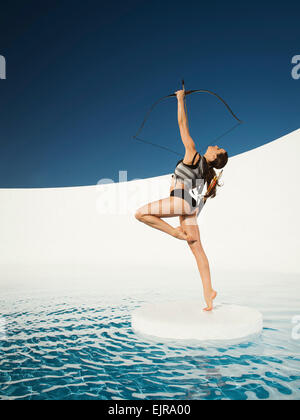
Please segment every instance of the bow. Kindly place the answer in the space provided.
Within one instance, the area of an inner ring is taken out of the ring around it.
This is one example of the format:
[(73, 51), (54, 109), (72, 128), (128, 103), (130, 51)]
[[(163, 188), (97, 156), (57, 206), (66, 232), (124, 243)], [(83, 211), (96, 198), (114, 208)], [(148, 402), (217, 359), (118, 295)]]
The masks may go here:
[[(145, 124), (148, 119), (150, 114), (157, 105), (164, 100), (172, 97), (176, 97), (176, 93), (172, 93), (174, 94), (167, 95), (157, 100), (150, 108), (146, 114), (144, 119), (137, 132), (133, 137), (134, 139), (160, 148), (171, 152), (181, 156), (179, 153), (169, 148), (145, 140), (138, 137), (140, 134)], [(226, 101), (220, 96), (216, 93), (209, 90), (200, 89), (196, 90), (191, 90), (185, 91), (185, 96), (195, 93), (207, 93), (212, 95), (216, 97), (220, 101), (224, 104), (227, 109), (232, 116), (238, 122), (227, 131), (226, 131), (221, 135), (214, 139), (212, 142), (216, 141), (233, 131), (236, 127), (242, 123), (242, 122), (232, 110)], [(184, 80), (182, 80), (182, 86), (184, 91)]]

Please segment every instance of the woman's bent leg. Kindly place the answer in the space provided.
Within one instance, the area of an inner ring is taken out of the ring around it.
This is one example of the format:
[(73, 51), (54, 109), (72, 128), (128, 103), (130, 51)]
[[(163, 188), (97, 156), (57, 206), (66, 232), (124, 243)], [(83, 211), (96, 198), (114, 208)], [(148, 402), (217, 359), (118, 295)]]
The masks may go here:
[(190, 210), (190, 206), (185, 201), (178, 197), (167, 197), (167, 198), (146, 204), (146, 205), (138, 209), (134, 216), (139, 220), (149, 226), (164, 232), (170, 235), (179, 239), (186, 240), (189, 238), (183, 231), (181, 227), (177, 228), (173, 227), (161, 218), (173, 217), (182, 215), (189, 214)]

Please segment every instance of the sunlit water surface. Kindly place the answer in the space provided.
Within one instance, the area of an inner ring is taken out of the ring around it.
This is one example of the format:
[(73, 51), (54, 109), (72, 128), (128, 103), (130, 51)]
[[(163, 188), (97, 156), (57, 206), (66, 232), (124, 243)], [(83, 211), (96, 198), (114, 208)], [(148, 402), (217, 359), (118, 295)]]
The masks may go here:
[(1, 293), (0, 302), (1, 327), (0, 336), (0, 399), (107, 399), (111, 400), (136, 399), (300, 399), (300, 336), (297, 340), (297, 324), (293, 324), (294, 317), (300, 314), (299, 278), (293, 277), (283, 282), (282, 278), (262, 286), (261, 282), (243, 294), (243, 288), (239, 288), (236, 296), (228, 287), (221, 300), (229, 303), (246, 304), (260, 310), (264, 316), (264, 329), (262, 335), (237, 343), (207, 343), (159, 341), (136, 335), (132, 330), (130, 320), (131, 312), (145, 302), (195, 297), (194, 293), (176, 289), (172, 293), (155, 289), (136, 293), (103, 293), (100, 289), (87, 291), (77, 289), (74, 293), (51, 290)]

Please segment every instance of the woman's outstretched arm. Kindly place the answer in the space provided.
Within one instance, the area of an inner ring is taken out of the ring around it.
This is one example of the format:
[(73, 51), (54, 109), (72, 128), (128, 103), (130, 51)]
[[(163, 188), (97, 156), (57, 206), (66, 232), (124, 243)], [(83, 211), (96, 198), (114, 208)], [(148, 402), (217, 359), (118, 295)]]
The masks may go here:
[(189, 160), (192, 159), (195, 152), (196, 151), (195, 144), (190, 134), (188, 124), (187, 116), (185, 111), (184, 98), (185, 93), (184, 90), (180, 90), (176, 92), (175, 92), (177, 97), (178, 103), (178, 123), (180, 131), (182, 141), (184, 145), (186, 150), (185, 159)]

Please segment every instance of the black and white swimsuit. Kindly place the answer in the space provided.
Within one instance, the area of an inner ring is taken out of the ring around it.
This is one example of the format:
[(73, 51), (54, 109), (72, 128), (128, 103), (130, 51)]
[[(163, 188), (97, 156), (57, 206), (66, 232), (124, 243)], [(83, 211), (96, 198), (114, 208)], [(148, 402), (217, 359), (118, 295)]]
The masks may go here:
[[(208, 169), (208, 165), (206, 159), (197, 152), (196, 152), (192, 161), (192, 164), (190, 165), (183, 163), (183, 159), (177, 162), (173, 175), (171, 176), (175, 178), (175, 188), (171, 191), (170, 196), (176, 196), (182, 198), (189, 203), (192, 211), (203, 204), (203, 197), (201, 196), (205, 183), (205, 176)], [(176, 188), (177, 179), (184, 184), (184, 188)], [(195, 159), (198, 154), (200, 158), (196, 164), (194, 164)]]

